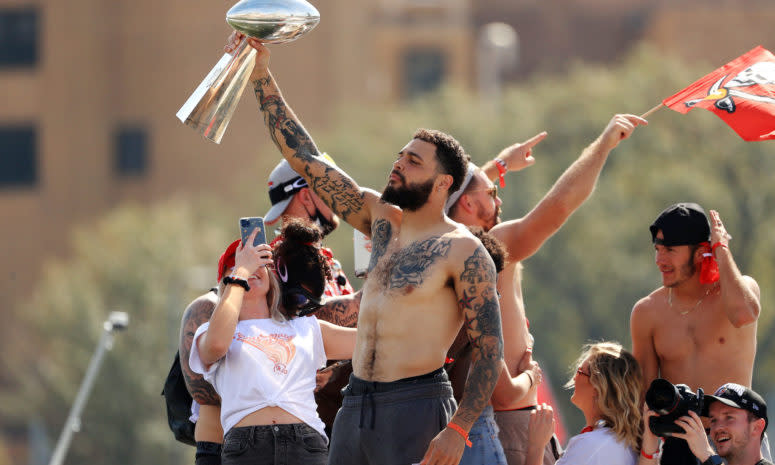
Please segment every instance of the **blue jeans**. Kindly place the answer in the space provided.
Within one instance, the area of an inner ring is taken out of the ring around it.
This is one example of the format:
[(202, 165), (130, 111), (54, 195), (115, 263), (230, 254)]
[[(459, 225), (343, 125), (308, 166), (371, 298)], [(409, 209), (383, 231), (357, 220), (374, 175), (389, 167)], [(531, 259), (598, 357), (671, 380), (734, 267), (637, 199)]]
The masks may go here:
[(494, 412), (492, 406), (487, 406), (483, 411), (472, 427), (469, 432), (469, 439), (472, 443), (472, 447), (466, 447), (459, 465), (506, 465), (506, 458), (498, 436), (499, 430), (494, 417)]
[(311, 427), (304, 423), (291, 424), (261, 425), (231, 428), (225, 436), (222, 452), (222, 465), (264, 464), (273, 465), (325, 465), (328, 457), (326, 441), (323, 436)]
[(196, 446), (195, 465), (221, 465), (221, 460), (222, 444), (218, 443), (201, 441), (197, 441)]

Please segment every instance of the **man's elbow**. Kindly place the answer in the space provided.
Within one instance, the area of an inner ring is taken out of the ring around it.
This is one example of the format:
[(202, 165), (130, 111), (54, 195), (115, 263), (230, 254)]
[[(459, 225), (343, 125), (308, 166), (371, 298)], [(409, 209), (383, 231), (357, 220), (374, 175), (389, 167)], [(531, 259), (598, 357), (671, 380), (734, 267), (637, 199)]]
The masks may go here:
[(757, 321), (760, 311), (760, 304), (757, 302), (746, 305), (742, 305), (734, 311), (733, 316), (730, 321), (734, 328), (741, 328)]

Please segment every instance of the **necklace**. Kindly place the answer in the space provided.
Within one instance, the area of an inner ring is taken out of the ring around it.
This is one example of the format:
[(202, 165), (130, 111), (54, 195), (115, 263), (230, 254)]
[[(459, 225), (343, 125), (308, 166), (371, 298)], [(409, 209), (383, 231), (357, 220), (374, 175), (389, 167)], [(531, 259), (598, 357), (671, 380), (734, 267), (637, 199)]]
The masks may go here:
[[(713, 292), (718, 289), (718, 283), (714, 283), (714, 285), (708, 289), (706, 291), (704, 294), (694, 305), (687, 309), (683, 310), (679, 310), (680, 315), (686, 315), (696, 309), (705, 298)], [(668, 302), (670, 307), (673, 308), (672, 299), (672, 288), (668, 288)]]

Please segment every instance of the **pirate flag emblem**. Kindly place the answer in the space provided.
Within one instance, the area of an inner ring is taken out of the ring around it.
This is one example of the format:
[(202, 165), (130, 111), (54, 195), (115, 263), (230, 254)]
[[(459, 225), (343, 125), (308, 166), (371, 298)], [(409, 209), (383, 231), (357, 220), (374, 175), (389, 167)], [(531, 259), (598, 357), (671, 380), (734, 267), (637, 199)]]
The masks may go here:
[(696, 107), (711, 111), (723, 120), (746, 141), (758, 141), (775, 139), (775, 56), (763, 47), (759, 46), (703, 77), (670, 97), (666, 98), (662, 103), (673, 110), (684, 114)]

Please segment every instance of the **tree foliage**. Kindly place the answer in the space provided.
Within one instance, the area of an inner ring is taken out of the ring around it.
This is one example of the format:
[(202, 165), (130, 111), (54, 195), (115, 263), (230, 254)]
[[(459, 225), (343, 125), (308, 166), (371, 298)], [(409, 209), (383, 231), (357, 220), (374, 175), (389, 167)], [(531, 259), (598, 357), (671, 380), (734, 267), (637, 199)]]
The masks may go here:
[[(19, 311), (24, 326), (12, 357), (4, 354), (5, 362), (21, 375), (15, 392), (5, 393), (2, 408), (4, 417), (23, 418), (33, 412), (45, 421), (53, 443), (60, 432), (95, 349), (108, 313), (117, 310), (128, 312), (130, 317), (129, 329), (115, 334), (114, 348), (106, 356), (83, 414), (81, 431), (75, 435), (66, 463), (122, 464), (139, 463), (159, 463), (161, 457), (179, 457), (185, 454), (185, 447), (176, 444), (166, 425), (166, 413), (160, 392), (177, 346), (180, 319), (185, 305), (215, 282), (215, 264), (229, 236), (224, 222), (214, 208), (205, 208), (208, 202), (198, 201), (199, 210), (180, 199), (148, 209), (135, 206), (122, 207), (95, 224), (82, 226), (73, 236), (73, 259), (50, 263), (34, 296)], [(204, 280), (195, 280), (192, 272), (207, 264)], [(190, 453), (183, 462), (190, 462), (194, 450)], [(236, 220), (229, 222), (236, 230)]]

